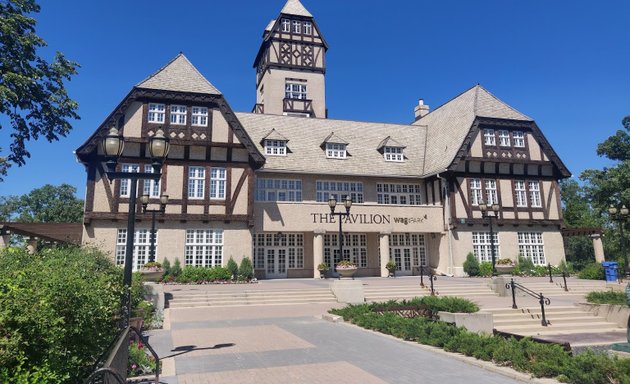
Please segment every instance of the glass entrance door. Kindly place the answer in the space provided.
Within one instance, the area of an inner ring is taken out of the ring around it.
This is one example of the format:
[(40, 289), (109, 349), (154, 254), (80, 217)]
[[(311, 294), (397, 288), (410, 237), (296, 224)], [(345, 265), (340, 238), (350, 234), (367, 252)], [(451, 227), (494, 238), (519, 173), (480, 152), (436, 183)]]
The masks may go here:
[(282, 248), (266, 248), (266, 278), (287, 278), (287, 268), (286, 249)]

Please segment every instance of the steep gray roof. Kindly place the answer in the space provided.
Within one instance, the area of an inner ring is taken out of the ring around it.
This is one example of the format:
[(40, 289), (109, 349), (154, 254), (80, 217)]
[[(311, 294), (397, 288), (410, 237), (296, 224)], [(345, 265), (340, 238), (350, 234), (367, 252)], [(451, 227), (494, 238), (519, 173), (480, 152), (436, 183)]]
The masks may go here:
[[(417, 177), (422, 175), (425, 141), (425, 128), (420, 126), (336, 120), (244, 113), (235, 114), (258, 147), (259, 151), (265, 153), (260, 141), (274, 128), (289, 140), (290, 152), (285, 156), (267, 156), (263, 170), (271, 171), (305, 173), (328, 175), (353, 175), (399, 177)], [(406, 146), (404, 162), (386, 162), (377, 148), (382, 139), (390, 134)], [(344, 159), (328, 159), (320, 144), (333, 132), (348, 143), (348, 157)]]
[(414, 123), (414, 125), (427, 126), (427, 141), (426, 156), (423, 174), (427, 175), (444, 171), (453, 161), (466, 136), (469, 132), (476, 117), (484, 117), (525, 121), (529, 122), (533, 120), (500, 100), (480, 85), (476, 85), (453, 99), (434, 110)]
[(381, 141), (377, 147), (380, 151), (383, 147), (388, 147), (405, 148), (406, 146), (395, 140), (389, 136), (386, 137), (386, 138)]
[(263, 140), (272, 140), (287, 141), (289, 140), (285, 137), (274, 128), (272, 128), (272, 129), (268, 134), (263, 137)]
[(179, 53), (176, 57), (159, 70), (135, 86), (141, 88), (182, 92), (198, 93), (219, 95), (222, 93), (208, 81), (190, 62), (183, 53)]
[(311, 13), (303, 6), (299, 0), (288, 0), (284, 7), (282, 9), (280, 13), (290, 15), (294, 15), (308, 17), (313, 17)]

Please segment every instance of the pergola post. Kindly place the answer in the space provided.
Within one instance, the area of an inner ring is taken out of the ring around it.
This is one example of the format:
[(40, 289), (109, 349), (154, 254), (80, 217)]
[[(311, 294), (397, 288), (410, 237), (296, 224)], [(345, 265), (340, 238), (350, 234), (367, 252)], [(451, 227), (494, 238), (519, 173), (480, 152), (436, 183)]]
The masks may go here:
[(598, 264), (605, 261), (604, 250), (603, 246), (601, 233), (597, 233), (599, 234), (595, 234), (591, 235), (593, 246), (595, 258), (595, 260)]

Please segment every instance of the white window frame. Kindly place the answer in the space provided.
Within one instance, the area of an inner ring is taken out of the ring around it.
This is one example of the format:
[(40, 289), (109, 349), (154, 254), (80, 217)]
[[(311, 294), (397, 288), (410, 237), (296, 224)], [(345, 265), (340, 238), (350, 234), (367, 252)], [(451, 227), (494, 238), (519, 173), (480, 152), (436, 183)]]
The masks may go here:
[(485, 186), (485, 190), (486, 202), (489, 205), (497, 204), (499, 203), (497, 190), (497, 184), (496, 180), (492, 179), (485, 179), (484, 182)]
[(495, 146), (496, 144), (496, 139), (494, 129), (484, 129), (484, 144), (490, 146)]
[(307, 100), (307, 84), (305, 81), (287, 80), (285, 82), (285, 98), (289, 99), (298, 100)]
[(524, 148), (525, 146), (525, 135), (523, 131), (513, 131), (512, 135), (513, 137), (513, 141), (514, 147), (519, 148)]
[[(131, 179), (120, 179), (119, 190), (119, 196), (129, 198), (130, 196), (130, 187)], [(131, 172), (135, 173), (139, 172), (139, 164), (123, 163), (125, 164), (121, 164), (121, 172)]]
[(385, 148), (384, 146), (384, 157), (385, 161), (398, 162), (404, 162), (404, 159), (403, 148), (399, 147), (390, 147), (386, 146)]
[(256, 181), (256, 186), (255, 197), (256, 201), (267, 202), (302, 202), (302, 181), (299, 179), (272, 179), (258, 178)]
[[(492, 262), (492, 250), (490, 238), (490, 232), (484, 232), (472, 232), (472, 238), (473, 252), (474, 254), (480, 262)], [(493, 232), (494, 243), (495, 253), (495, 260), (500, 259), (500, 248), (499, 237), (497, 232)]]
[(510, 145), (510, 135), (509, 131), (505, 130), (498, 130), (499, 141), (499, 145), (502, 147), (509, 147)]
[(517, 180), (515, 181), (514, 182), (514, 189), (516, 202), (516, 206), (520, 208), (523, 208), (528, 207), (528, 201), (527, 196), (526, 185), (525, 181), (521, 180)]
[(226, 183), (227, 173), (226, 168), (213, 167), (211, 168), (210, 185), (210, 200), (224, 200), (226, 195)]
[(293, 20), (292, 25), (292, 33), (299, 34), (303, 33), (302, 32), (302, 22), (298, 20)]
[[(161, 193), (161, 180), (144, 180), (143, 193), (145, 195), (149, 195), (150, 198), (159, 198)], [(152, 164), (144, 164), (144, 173), (150, 173), (150, 174), (154, 173), (154, 169)]]
[(286, 149), (287, 141), (283, 140), (267, 140), (266, 138), (265, 143), (265, 154), (272, 156), (286, 156)]
[(185, 266), (206, 267), (218, 267), (223, 265), (223, 256), (224, 234), (223, 229), (191, 229), (186, 231), (186, 235), (184, 255)]
[(517, 234), (519, 250), (519, 256), (525, 257), (532, 260), (535, 265), (547, 265), (544, 250), (543, 232), (518, 232)]
[(205, 185), (206, 171), (205, 167), (195, 166), (190, 166), (188, 170), (188, 198), (192, 200), (199, 200), (205, 198)]
[(183, 105), (171, 105), (170, 108), (170, 123), (173, 125), (186, 125), (187, 108)]
[(343, 256), (339, 258), (338, 234), (327, 234), (324, 235), (324, 263), (330, 266), (334, 267), (339, 260), (349, 260), (355, 263), (358, 268), (368, 268), (367, 258), (367, 234), (361, 233), (343, 233)]
[(194, 106), (192, 107), (191, 122), (191, 126), (195, 126), (208, 127), (208, 107)]
[(346, 146), (346, 144), (334, 143), (326, 143), (326, 157), (330, 159), (346, 159), (347, 155)]
[(377, 204), (384, 205), (422, 205), (421, 184), (380, 183), (377, 183)]
[(290, 32), (291, 30), (291, 23), (289, 19), (283, 18), (281, 21), (281, 31), (284, 32)]
[(530, 206), (533, 207), (538, 208), (542, 207), (542, 203), (540, 189), (540, 183), (537, 181), (528, 181), (529, 198)]
[(469, 179), (469, 183), (471, 199), (471, 205), (476, 206), (478, 206), (481, 200), (483, 200), (483, 193), (482, 188), (481, 179), (475, 178), (471, 178), (473, 179)]
[[(132, 261), (132, 270), (136, 271), (144, 265), (148, 261), (150, 245), (150, 231), (147, 229), (135, 229), (134, 242)], [(118, 229), (116, 240), (116, 244), (115, 259), (116, 265), (124, 266), (126, 255), (127, 229)], [(155, 254), (158, 255), (158, 232), (156, 229), (155, 250)]]
[(165, 104), (157, 103), (149, 103), (148, 108), (148, 123), (164, 123), (165, 119)]
[(303, 34), (306, 35), (312, 35), (312, 31), (313, 31), (311, 22), (306, 21), (306, 22), (303, 23)]
[(400, 271), (403, 267), (402, 260), (396, 260), (394, 248), (411, 248), (411, 267), (423, 266), (427, 266), (427, 259), (425, 235), (420, 233), (394, 233), (390, 235), (389, 241), (390, 255), (390, 261), (393, 257), (396, 264), (396, 269)]
[(253, 265), (255, 269), (262, 269), (266, 270), (266, 250), (270, 248), (281, 249), (286, 250), (287, 261), (286, 265), (287, 269), (304, 269), (304, 235), (301, 233), (260, 233), (253, 235), (254, 257)]
[(318, 202), (327, 203), (331, 196), (335, 198), (340, 205), (349, 194), (354, 204), (361, 204), (364, 202), (363, 183), (359, 182), (345, 182), (322, 180), (316, 180), (316, 201)]

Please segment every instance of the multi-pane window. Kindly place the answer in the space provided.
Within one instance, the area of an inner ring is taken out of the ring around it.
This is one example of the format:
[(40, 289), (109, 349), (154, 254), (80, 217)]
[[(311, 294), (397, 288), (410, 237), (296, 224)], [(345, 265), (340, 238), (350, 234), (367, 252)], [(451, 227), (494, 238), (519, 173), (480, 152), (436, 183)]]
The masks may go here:
[(490, 205), (494, 204), (498, 204), (498, 197), (497, 193), (496, 180), (485, 180), (486, 204)]
[(492, 145), (492, 146), (496, 145), (496, 143), (495, 134), (493, 129), (485, 129), (484, 132), (484, 141), (485, 145)]
[(275, 254), (280, 251), (287, 256), (286, 265), (288, 269), (304, 269), (304, 241), (303, 234), (299, 233), (264, 233), (262, 234), (255, 234), (253, 238), (254, 252), (254, 268), (259, 269), (266, 269), (266, 255)]
[(535, 265), (545, 265), (546, 261), (544, 253), (544, 246), (542, 234), (541, 232), (518, 232), (519, 256), (522, 256), (531, 259)]
[(469, 186), (470, 184), (471, 201), (471, 205), (476, 206), (478, 206), (483, 198), (481, 180), (479, 179), (470, 179)]
[(540, 190), (540, 186), (539, 182), (535, 181), (529, 181), (528, 183), (530, 202), (531, 207), (540, 207), (542, 206)]
[(324, 234), (324, 261), (328, 266), (333, 266), (341, 260), (349, 260), (355, 263), (360, 268), (367, 268), (367, 234), (349, 234), (347, 233), (343, 235), (343, 258), (339, 254), (339, 245), (338, 241), (339, 237), (337, 234)]
[(312, 23), (310, 22), (304, 22), (303, 26), (304, 28), (304, 34), (307, 35), (311, 35), (312, 33)]
[[(130, 187), (131, 179), (120, 179), (120, 189), (119, 191), (120, 197), (130, 197)], [(135, 172), (133, 173), (139, 172), (139, 164), (121, 164), (121, 172)]]
[(393, 258), (396, 263), (396, 270), (409, 270), (414, 266), (427, 266), (427, 261), (425, 243), (425, 234), (409, 233), (400, 233), (398, 234), (392, 234), (389, 240), (390, 254), (390, 258)]
[[(133, 253), (132, 260), (132, 270), (135, 271), (144, 265), (148, 260), (150, 241), (150, 231), (145, 229), (135, 230)], [(127, 229), (118, 229), (116, 240), (116, 256), (115, 254), (116, 264), (124, 266), (126, 253), (127, 233)], [(157, 231), (156, 233), (156, 256), (157, 254)]]
[(527, 207), (527, 196), (525, 182), (521, 180), (518, 180), (514, 182), (516, 205), (518, 207)]
[(151, 123), (164, 123), (165, 119), (165, 105), (163, 104), (153, 103), (149, 103), (148, 112), (148, 122)]
[(204, 127), (208, 125), (208, 109), (207, 107), (203, 107), (193, 106), (192, 109), (191, 121), (191, 125), (196, 126), (204, 126)]
[(206, 230), (186, 230), (185, 257), (185, 266), (210, 267), (215, 267), (223, 265), (223, 229), (208, 229)]
[(525, 147), (525, 141), (524, 132), (522, 131), (513, 131), (512, 134), (514, 147)]
[(225, 199), (226, 185), (226, 168), (216, 168), (211, 168), (210, 191), (210, 198), (219, 200), (221, 199)]
[(509, 131), (505, 130), (500, 130), (498, 131), (499, 141), (499, 145), (502, 146), (510, 146), (510, 136)]
[[(160, 198), (160, 180), (144, 180), (143, 194), (148, 195), (152, 198)], [(154, 173), (154, 167), (150, 164), (144, 164), (144, 173)]]
[(331, 196), (335, 198), (340, 203), (345, 200), (347, 196), (351, 197), (353, 203), (364, 203), (363, 188), (363, 184), (359, 182), (346, 182), (324, 181), (316, 181), (316, 202), (327, 202)]
[(301, 28), (302, 24), (301, 21), (295, 20), (294, 20), (292, 24), (293, 24), (293, 33), (299, 34), (300, 32), (301, 34)]
[(275, 156), (285, 156), (286, 154), (286, 144), (287, 142), (283, 140), (265, 140), (265, 154)]
[(385, 184), (377, 183), (377, 200), (378, 204), (405, 205), (421, 205), (421, 188), (419, 184), (390, 184), (392, 183)]
[(305, 100), (307, 97), (307, 86), (306, 82), (287, 81), (285, 84), (285, 98), (290, 99), (294, 99)]
[(256, 180), (256, 191), (255, 195), (256, 201), (269, 201), (274, 202), (281, 201), (302, 202), (302, 181), (298, 179), (266, 179), (260, 178)]
[(281, 26), (282, 32), (290, 32), (290, 20), (286, 19), (282, 19)]
[(178, 125), (185, 125), (186, 123), (186, 116), (187, 112), (186, 110), (186, 106), (180, 105), (171, 105), (170, 110), (170, 120), (171, 124)]
[(403, 152), (403, 148), (397, 147), (384, 147), (384, 157), (386, 161), (403, 162), (404, 160)]
[[(492, 255), (491, 238), (489, 232), (472, 232), (473, 253), (477, 257), (480, 262), (492, 262)], [(495, 258), (497, 261), (500, 257), (499, 237), (497, 233), (493, 233), (494, 242)]]
[(203, 199), (205, 196), (204, 192), (205, 176), (205, 172), (206, 172), (204, 167), (200, 167), (190, 166), (188, 173), (188, 198), (193, 199)]
[(332, 143), (327, 143), (326, 146), (326, 154), (327, 158), (341, 159), (345, 159), (346, 157), (346, 145), (344, 144)]

